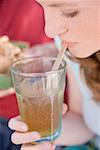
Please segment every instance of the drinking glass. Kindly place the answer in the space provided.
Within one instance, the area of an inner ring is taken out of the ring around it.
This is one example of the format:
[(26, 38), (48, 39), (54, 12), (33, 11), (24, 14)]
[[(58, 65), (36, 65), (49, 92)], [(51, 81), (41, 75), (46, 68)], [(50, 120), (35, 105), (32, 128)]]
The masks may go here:
[(42, 57), (38, 58), (26, 58), (18, 61), (12, 65), (11, 71), (13, 83), (16, 93), (19, 110), (21, 117), (21, 118), (28, 126), (28, 130), (31, 131), (38, 131), (41, 135), (41, 139), (35, 142), (47, 141), (51, 141), (58, 137), (60, 135), (61, 127), (62, 110), (62, 106), (63, 102), (65, 85), (66, 69), (66, 65), (65, 61), (62, 60), (61, 64), (58, 70), (52, 71), (52, 67), (56, 59), (57, 58), (49, 57)]

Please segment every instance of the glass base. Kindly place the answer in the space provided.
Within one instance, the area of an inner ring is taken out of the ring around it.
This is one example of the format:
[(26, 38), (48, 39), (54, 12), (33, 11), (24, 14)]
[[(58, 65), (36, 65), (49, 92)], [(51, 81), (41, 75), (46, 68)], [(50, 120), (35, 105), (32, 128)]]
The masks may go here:
[(59, 138), (60, 132), (61, 131), (56, 131), (54, 134), (47, 137), (44, 137), (39, 140), (32, 142), (35, 144), (41, 142), (47, 142), (45, 141), (50, 142), (51, 142), (57, 138), (58, 136)]

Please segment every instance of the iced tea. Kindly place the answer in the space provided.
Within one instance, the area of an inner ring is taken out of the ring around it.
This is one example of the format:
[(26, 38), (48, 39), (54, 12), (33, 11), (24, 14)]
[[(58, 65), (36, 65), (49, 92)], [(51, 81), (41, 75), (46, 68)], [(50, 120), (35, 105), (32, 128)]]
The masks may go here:
[(21, 60), (17, 62), (13, 65), (11, 70), (13, 82), (17, 97), (20, 115), (22, 120), (27, 123), (30, 132), (31, 131), (38, 131), (41, 135), (41, 139), (36, 142), (46, 141), (50, 141), (56, 138), (60, 135), (61, 127), (62, 106), (63, 100), (65, 83), (66, 71), (66, 65), (64, 61), (62, 61), (62, 63), (59, 69), (54, 71), (50, 71), (56, 59), (51, 57), (41, 57), (39, 58), (29, 58)]
[(24, 94), (22, 97), (21, 95), (17, 93), (17, 97), (18, 101), (19, 109), (21, 116), (22, 120), (26, 122), (28, 124), (29, 130), (30, 131), (36, 131), (40, 132), (41, 136), (43, 137), (47, 137), (51, 135), (53, 135), (55, 136), (50, 138), (55, 138), (56, 135), (60, 134), (59, 131), (61, 127), (61, 115), (63, 95), (63, 91), (58, 91), (60, 92), (55, 92), (50, 95), (46, 95), (43, 97), (24, 97)]

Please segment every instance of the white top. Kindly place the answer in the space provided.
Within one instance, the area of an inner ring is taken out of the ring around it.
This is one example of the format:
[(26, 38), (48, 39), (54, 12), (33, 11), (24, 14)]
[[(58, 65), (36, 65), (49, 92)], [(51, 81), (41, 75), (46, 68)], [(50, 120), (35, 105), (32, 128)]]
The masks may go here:
[(95, 140), (96, 147), (97, 146), (100, 150), (100, 103), (97, 104), (93, 99), (92, 93), (89, 89), (85, 83), (86, 82), (82, 80), (80, 76), (80, 68), (79, 64), (76, 63), (72, 61), (67, 58), (67, 63), (70, 67), (72, 72), (74, 72), (75, 77), (78, 82), (79, 85), (84, 97), (83, 106), (83, 116), (86, 123), (89, 129), (91, 129), (97, 136)]
[[(67, 63), (70, 67), (71, 71), (74, 73), (76, 80), (77, 80), (80, 87), (81, 91), (82, 92), (84, 97), (83, 106), (83, 116), (86, 123), (89, 129), (91, 130), (97, 135), (94, 141), (95, 141), (96, 146), (100, 149), (100, 101), (97, 105), (96, 103), (93, 99), (93, 97), (92, 93), (87, 86), (85, 82), (85, 81), (82, 80), (80, 76), (80, 65), (75, 62), (70, 60), (70, 59), (66, 57), (65, 60), (66, 58)], [(54, 39), (56, 45), (59, 51), (61, 48), (61, 40), (57, 35)]]

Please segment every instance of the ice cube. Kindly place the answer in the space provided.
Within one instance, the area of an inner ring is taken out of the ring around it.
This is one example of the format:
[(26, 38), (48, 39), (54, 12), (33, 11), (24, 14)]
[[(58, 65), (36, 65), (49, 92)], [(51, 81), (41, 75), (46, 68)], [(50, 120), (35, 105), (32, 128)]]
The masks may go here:
[(45, 91), (45, 87), (44, 83), (42, 79), (37, 79), (37, 81), (36, 79), (34, 83), (33, 81), (32, 88), (34, 95), (34, 96), (38, 97), (37, 96), (39, 97), (44, 96), (46, 95)]
[(44, 83), (42, 79), (35, 78), (37, 79), (31, 78), (27, 78), (23, 80), (21, 84), (21, 93), (23, 96), (32, 97), (40, 97), (46, 95), (45, 92), (44, 87), (45, 89), (44, 84)]
[(57, 74), (53, 74), (48, 76), (47, 75), (47, 80), (46, 87), (47, 91), (51, 91), (57, 89), (59, 87), (58, 83), (59, 85), (58, 80), (58, 75)]
[(31, 78), (27, 78), (23, 80), (21, 84), (21, 92), (22, 96), (32, 97), (33, 95), (32, 85)]

